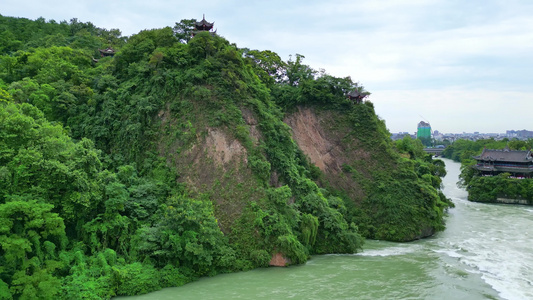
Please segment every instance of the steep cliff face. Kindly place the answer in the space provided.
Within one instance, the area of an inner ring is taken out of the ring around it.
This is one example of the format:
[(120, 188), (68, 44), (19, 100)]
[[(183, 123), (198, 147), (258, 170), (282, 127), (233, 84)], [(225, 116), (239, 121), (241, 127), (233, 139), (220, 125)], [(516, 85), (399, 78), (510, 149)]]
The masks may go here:
[[(250, 207), (257, 204), (268, 215), (268, 211), (284, 211), (284, 219), (292, 214), (302, 215), (308, 213), (319, 218), (316, 203), (307, 208), (306, 199), (315, 194), (330, 197), (325, 203), (341, 215), (345, 222), (359, 226), (359, 230), (367, 237), (403, 241), (412, 240), (431, 235), (442, 227), (442, 210), (444, 206), (429, 177), (428, 181), (421, 180), (423, 167), (421, 162), (415, 162), (396, 152), (383, 131), (384, 124), (375, 115), (371, 104), (360, 104), (347, 112), (310, 105), (297, 107), (281, 119), (261, 110), (262, 104), (252, 101), (251, 105), (238, 106), (238, 124), (233, 128), (226, 126), (208, 126), (208, 117), (201, 105), (187, 114), (176, 114), (173, 118), (169, 106), (158, 114), (161, 121), (161, 128), (166, 128), (166, 134), (162, 136), (158, 147), (160, 155), (166, 157), (167, 161), (179, 174), (178, 181), (184, 183), (192, 196), (208, 198), (214, 203), (215, 213), (222, 231), (232, 238), (241, 239), (235, 234), (242, 234), (242, 226), (250, 226), (249, 221)], [(272, 191), (286, 187), (289, 193), (282, 199), (284, 208), (273, 207)], [(325, 230), (327, 225), (319, 221), (317, 231)], [(260, 230), (251, 228), (255, 233), (248, 232), (258, 238)], [(278, 252), (274, 242), (270, 246), (274, 254)], [(300, 220), (296, 219), (293, 230), (297, 230)], [(258, 169), (256, 163), (264, 167)]]
[[(161, 120), (161, 128), (167, 128), (166, 134), (162, 135), (158, 144), (158, 152), (179, 175), (178, 181), (184, 184), (191, 196), (208, 198), (213, 202), (219, 226), (224, 233), (229, 234), (234, 221), (240, 217), (243, 209), (249, 202), (253, 202), (264, 196), (263, 188), (255, 178), (251, 169), (248, 165), (248, 151), (238, 139), (227, 128), (206, 126), (206, 116), (197, 111), (181, 119), (181, 124), (187, 124), (185, 131), (176, 117), (171, 114), (168, 104), (158, 115)], [(250, 136), (258, 142), (258, 131), (254, 130), (255, 122), (251, 114), (245, 111), (243, 115), (250, 124)], [(188, 135), (187, 139), (175, 137), (179, 136)]]
[(330, 111), (319, 111), (310, 107), (298, 107), (296, 111), (287, 115), (283, 121), (291, 127), (293, 138), (304, 154), (309, 158), (310, 162), (320, 169), (324, 175), (322, 183), (327, 182), (334, 188), (345, 192), (354, 202), (359, 203), (364, 199), (365, 195), (364, 191), (360, 183), (352, 177), (348, 175), (343, 171), (343, 167), (352, 162), (359, 160), (370, 162), (371, 158), (370, 150), (355, 146), (357, 140), (349, 137), (350, 130), (347, 126), (343, 128), (336, 125), (339, 119), (344, 119), (342, 115), (338, 113)]
[[(167, 162), (177, 170), (180, 176), (178, 180), (186, 185), (191, 194), (207, 196), (214, 201), (219, 224), (223, 232), (229, 233), (234, 221), (240, 217), (243, 209), (248, 203), (258, 201), (261, 197), (265, 197), (264, 185), (257, 180), (248, 162), (248, 151), (229, 129), (208, 127), (202, 128), (204, 116), (198, 115), (188, 121), (195, 135), (186, 143), (167, 135), (162, 138), (158, 148), (160, 155), (167, 158)], [(366, 196), (360, 184), (343, 170), (344, 166), (355, 160), (371, 161), (371, 154), (366, 149), (350, 147), (353, 141), (342, 140), (349, 132), (346, 128), (342, 130), (334, 128), (334, 120), (343, 116), (333, 111), (318, 111), (310, 107), (299, 107), (296, 112), (287, 115), (283, 120), (291, 129), (293, 139), (301, 152), (308, 157), (311, 164), (319, 168), (324, 177), (316, 183), (328, 183), (329, 187), (345, 192), (355, 203), (360, 203)], [(265, 144), (257, 119), (252, 110), (246, 107), (241, 107), (242, 117), (253, 145)], [(279, 177), (278, 171), (271, 168), (268, 185), (276, 188), (288, 183)], [(172, 127), (173, 120), (167, 104), (167, 110), (161, 111), (158, 115), (162, 122), (161, 128)], [(172, 134), (177, 128), (169, 130)]]
[(407, 241), (427, 237), (444, 228), (443, 215), (444, 209), (452, 205), (439, 189), (442, 176), (445, 172), (442, 162), (433, 160), (423, 152), (420, 143), (406, 138), (393, 145), (382, 121), (376, 115), (370, 102), (353, 106), (345, 111), (325, 106), (300, 106), (284, 118), (285, 122), (291, 126), (293, 138), (311, 162), (315, 164), (323, 173), (315, 181), (321, 186), (342, 198), (348, 209), (347, 218), (355, 223), (366, 237), (399, 241)]

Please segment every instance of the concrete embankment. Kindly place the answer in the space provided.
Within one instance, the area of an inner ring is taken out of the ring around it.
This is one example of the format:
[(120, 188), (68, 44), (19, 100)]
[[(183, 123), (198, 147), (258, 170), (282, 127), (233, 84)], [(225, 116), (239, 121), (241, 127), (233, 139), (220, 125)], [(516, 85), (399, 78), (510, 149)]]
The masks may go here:
[(520, 204), (527, 205), (529, 204), (527, 200), (525, 199), (519, 199), (501, 198), (497, 198), (496, 201), (497, 203), (514, 204)]

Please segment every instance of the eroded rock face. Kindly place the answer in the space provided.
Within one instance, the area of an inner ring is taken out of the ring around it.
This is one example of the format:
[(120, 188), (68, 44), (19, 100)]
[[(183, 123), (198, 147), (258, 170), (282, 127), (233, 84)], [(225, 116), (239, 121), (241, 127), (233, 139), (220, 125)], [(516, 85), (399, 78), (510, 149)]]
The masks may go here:
[(269, 264), (271, 266), (283, 267), (287, 266), (291, 264), (291, 261), (288, 259), (284, 257), (282, 253), (278, 252), (273, 255), (271, 260)]
[(324, 172), (337, 173), (341, 171), (340, 160), (339, 160), (342, 150), (332, 139), (328, 137), (317, 116), (310, 108), (299, 108), (297, 112), (288, 116), (284, 121), (293, 129), (293, 138), (304, 153), (310, 158), (311, 162)]
[[(159, 112), (158, 116), (161, 120), (161, 140), (158, 147), (161, 156), (166, 157), (168, 164), (177, 169), (179, 176), (178, 180), (185, 183), (192, 197), (206, 193), (214, 202), (217, 216), (222, 232), (230, 233), (233, 221), (237, 219), (248, 202), (258, 200), (265, 195), (257, 192), (261, 190), (249, 166), (247, 149), (225, 128), (204, 127), (207, 122), (201, 119), (188, 119), (190, 127), (179, 126), (168, 105), (166, 109)], [(308, 156), (311, 163), (315, 164), (324, 174), (324, 184), (344, 191), (356, 202), (360, 202), (364, 197), (364, 193), (359, 184), (352, 175), (343, 171), (343, 166), (358, 160), (369, 160), (371, 154), (357, 146), (357, 141), (353, 142), (353, 138), (342, 139), (350, 134), (350, 128), (340, 128), (333, 126), (341, 115), (330, 111), (319, 111), (306, 107), (300, 107), (297, 111), (287, 116), (284, 121), (292, 128), (293, 138), (304, 154)], [(249, 108), (242, 108), (242, 116), (254, 144), (258, 144), (263, 138), (257, 118)], [(274, 169), (271, 174), (270, 185), (276, 187), (283, 185)]]
[[(167, 110), (161, 111), (158, 115), (161, 120), (161, 139), (158, 145), (159, 154), (166, 158), (168, 165), (176, 169), (179, 176), (177, 180), (186, 184), (190, 197), (196, 197), (200, 195), (208, 195), (215, 205), (215, 214), (219, 222), (219, 226), (224, 233), (230, 233), (233, 222), (238, 219), (247, 202), (254, 201), (264, 196), (258, 190), (258, 184), (248, 164), (248, 156), (247, 149), (225, 128), (204, 127), (205, 120), (193, 119), (189, 120), (190, 127), (186, 128), (174, 125), (176, 121), (172, 116), (167, 105)], [(252, 125), (257, 124), (252, 114), (243, 112), (243, 117)], [(186, 136), (187, 138), (174, 138)]]
[(246, 108), (242, 108), (243, 119), (248, 126), (250, 131), (250, 136), (255, 146), (256, 145), (257, 146), (262, 138), (262, 135), (258, 127), (258, 123), (252, 111)]
[(242, 158), (243, 162), (247, 163), (246, 150), (238, 140), (229, 137), (222, 131), (217, 129), (213, 129), (209, 128), (208, 131), (208, 135), (205, 141), (205, 147), (208, 151), (208, 155), (213, 158), (216, 164), (223, 167), (228, 164), (235, 158)]
[(346, 191), (351, 198), (357, 202), (361, 201), (364, 197), (364, 192), (356, 181), (350, 174), (346, 174), (342, 169), (343, 165), (352, 163), (357, 160), (369, 160), (371, 156), (368, 152), (357, 147), (357, 141), (352, 139), (352, 143), (348, 144), (342, 140), (349, 133), (338, 128), (332, 129), (335, 119), (340, 115), (329, 112), (322, 112), (319, 114), (313, 109), (306, 107), (299, 107), (297, 111), (287, 116), (283, 121), (292, 128), (293, 138), (305, 155), (309, 158), (310, 162), (317, 166), (324, 174), (329, 184), (336, 188)]

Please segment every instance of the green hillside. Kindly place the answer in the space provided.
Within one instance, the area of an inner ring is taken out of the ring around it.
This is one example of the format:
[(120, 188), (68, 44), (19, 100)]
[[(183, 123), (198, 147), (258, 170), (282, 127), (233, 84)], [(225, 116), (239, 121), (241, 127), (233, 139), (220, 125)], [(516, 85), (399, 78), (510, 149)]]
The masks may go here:
[[(426, 237), (444, 228), (443, 212), (452, 204), (440, 191), (441, 177), (445, 175), (444, 163), (424, 154), (421, 142), (407, 138), (393, 143), (383, 120), (378, 118), (370, 101), (356, 103), (345, 96), (354, 90), (367, 94), (363, 87), (349, 78), (338, 78), (305, 65), (301, 54), (284, 62), (275, 52), (239, 48), (222, 37), (203, 32), (189, 40), (190, 20), (183, 20), (174, 27), (142, 31), (130, 37), (123, 37), (118, 30), (99, 29), (90, 23), (32, 20), (0, 16), (0, 299), (97, 299), (145, 293), (169, 286), (179, 286), (203, 276), (269, 266), (272, 257), (281, 256), (286, 264), (303, 264), (314, 254), (359, 252), (365, 238), (405, 241)], [(313, 157), (303, 136), (319, 132), (326, 147), (324, 155)], [(116, 55), (101, 57), (99, 49), (114, 48)]]

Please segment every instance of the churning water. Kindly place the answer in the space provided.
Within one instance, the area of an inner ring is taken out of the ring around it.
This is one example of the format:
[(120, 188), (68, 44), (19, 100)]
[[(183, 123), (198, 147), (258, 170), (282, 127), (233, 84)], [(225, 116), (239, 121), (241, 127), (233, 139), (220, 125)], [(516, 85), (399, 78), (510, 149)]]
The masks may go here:
[(455, 202), (456, 208), (450, 210), (447, 222), (447, 229), (431, 238), (409, 243), (395, 243), (379, 241), (367, 241), (363, 252), (352, 255), (330, 255), (316, 256), (304, 265), (285, 268), (269, 268), (205, 278), (181, 287), (164, 289), (160, 291), (131, 298), (142, 299), (521, 299), (533, 299), (533, 245), (531, 241), (533, 234), (533, 208), (528, 206), (506, 205), (492, 205), (468, 202), (466, 192), (456, 186), (460, 164), (445, 159), (448, 174), (443, 181), (445, 194)]

